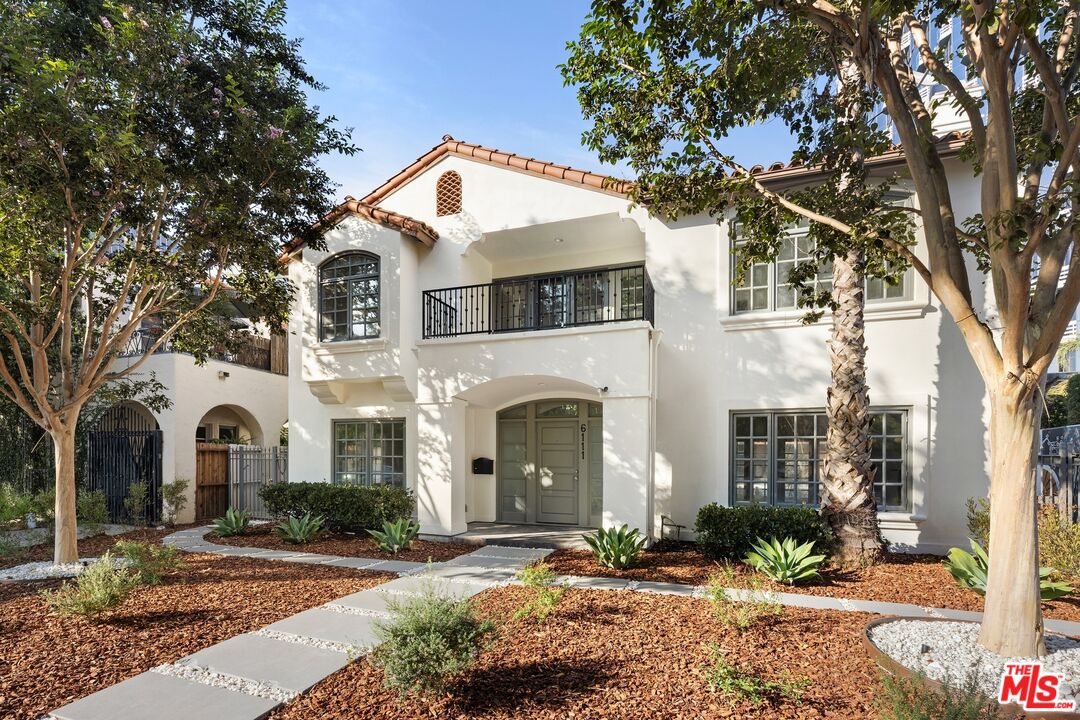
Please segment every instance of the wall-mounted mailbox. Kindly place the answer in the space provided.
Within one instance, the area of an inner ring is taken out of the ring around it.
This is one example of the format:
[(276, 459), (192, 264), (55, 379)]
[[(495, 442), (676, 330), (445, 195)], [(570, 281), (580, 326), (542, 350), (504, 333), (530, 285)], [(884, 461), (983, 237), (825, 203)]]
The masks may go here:
[(490, 475), (494, 474), (494, 464), (492, 459), (480, 457), (481, 458), (475, 458), (472, 462), (472, 473), (478, 475)]

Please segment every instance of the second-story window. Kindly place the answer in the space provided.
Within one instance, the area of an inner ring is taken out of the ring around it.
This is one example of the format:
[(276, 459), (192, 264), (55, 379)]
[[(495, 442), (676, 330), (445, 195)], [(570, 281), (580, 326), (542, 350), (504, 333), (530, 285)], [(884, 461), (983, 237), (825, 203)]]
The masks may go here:
[(380, 269), (378, 256), (363, 252), (347, 252), (335, 256), (323, 263), (319, 270), (319, 297), (320, 341), (329, 342), (380, 337), (381, 332), (380, 315)]
[[(807, 225), (801, 224), (788, 231), (773, 263), (755, 263), (747, 269), (743, 281), (734, 287), (732, 313), (739, 314), (753, 312), (793, 310), (799, 308), (797, 294), (789, 280), (789, 274), (795, 267), (811, 258), (813, 250), (813, 241), (809, 238)], [(908, 271), (898, 285), (890, 285), (883, 280), (875, 278), (866, 278), (866, 299), (868, 303), (901, 300), (910, 297), (911, 283)], [(822, 292), (831, 290), (832, 280), (832, 267), (830, 263), (818, 269), (817, 276), (807, 283), (807, 287)], [(732, 271), (737, 266), (740, 249), (745, 241), (740, 239), (738, 225), (734, 225), (732, 230), (734, 237), (732, 248)]]

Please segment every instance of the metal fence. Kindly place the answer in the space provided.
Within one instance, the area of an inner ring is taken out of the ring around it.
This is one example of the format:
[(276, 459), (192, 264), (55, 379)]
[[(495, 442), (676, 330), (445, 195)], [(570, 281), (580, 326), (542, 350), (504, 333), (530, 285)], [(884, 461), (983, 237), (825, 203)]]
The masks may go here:
[(1054, 506), (1062, 517), (1073, 522), (1080, 522), (1080, 424), (1047, 429), (1042, 431), (1039, 459), (1039, 468), (1037, 492), (1041, 506)]
[(288, 447), (264, 447), (244, 445), (230, 445), (228, 463), (229, 507), (247, 512), (253, 519), (271, 519), (259, 494), (260, 489), (273, 483), (288, 482)]

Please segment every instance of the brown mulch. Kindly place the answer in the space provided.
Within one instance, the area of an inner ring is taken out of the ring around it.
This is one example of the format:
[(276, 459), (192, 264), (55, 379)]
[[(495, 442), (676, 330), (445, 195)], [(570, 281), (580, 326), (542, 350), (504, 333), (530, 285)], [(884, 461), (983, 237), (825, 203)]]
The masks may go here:
[[(272, 713), (271, 720), (351, 720), (365, 718), (704, 718), (807, 718), (862, 719), (875, 717), (874, 698), (882, 691), (876, 670), (860, 643), (860, 633), (869, 615), (787, 608), (781, 617), (755, 625), (741, 635), (717, 622), (704, 601), (669, 596), (570, 589), (544, 624), (508, 619), (532, 595), (525, 588), (509, 587), (483, 592), (476, 600), (479, 614), (497, 619), (500, 633), (475, 666), (452, 680), (441, 698), (399, 701), (395, 692), (383, 686), (383, 672), (360, 660), (322, 682), (293, 703)], [(716, 642), (725, 650), (727, 661), (768, 680), (808, 678), (810, 682), (800, 702), (772, 696), (758, 706), (711, 691), (704, 675), (711, 663), (710, 644)]]
[(273, 531), (273, 525), (265, 524), (248, 527), (243, 536), (221, 537), (212, 532), (205, 536), (207, 540), (216, 544), (245, 547), (256, 547), (277, 550), (355, 557), (380, 558), (416, 562), (443, 562), (476, 550), (479, 546), (471, 544), (413, 540), (409, 549), (391, 555), (380, 550), (371, 536), (347, 533), (325, 533), (312, 542), (298, 545), (284, 542)]
[[(178, 525), (173, 527), (161, 528), (144, 528), (117, 535), (107, 535), (103, 534), (78, 540), (79, 557), (96, 557), (108, 550), (119, 540), (131, 540), (157, 543), (165, 536), (186, 528), (194, 527), (194, 525)], [(9, 555), (0, 556), (0, 570), (29, 562), (53, 560), (53, 542), (51, 538), (47, 543), (19, 549)]]
[[(942, 558), (934, 555), (886, 554), (883, 562), (865, 569), (849, 570), (828, 567), (821, 571), (821, 579), (805, 585), (790, 587), (777, 585), (768, 587), (787, 592), (919, 605), (982, 612), (984, 598), (971, 590), (960, 588), (942, 565)], [(724, 565), (706, 557), (691, 544), (665, 542), (643, 552), (635, 567), (621, 571), (603, 567), (596, 563), (591, 552), (582, 550), (558, 550), (547, 557), (546, 561), (557, 574), (616, 577), (642, 581), (671, 582), (704, 586)], [(1044, 615), (1057, 619), (1080, 621), (1080, 593), (1043, 605)], [(747, 587), (747, 579), (755, 572), (742, 562), (729, 565), (736, 573), (734, 586)]]
[(49, 711), (163, 663), (167, 663), (238, 634), (248, 632), (301, 611), (392, 579), (393, 575), (338, 568), (198, 554), (183, 556), (190, 570), (168, 578), (159, 586), (138, 588), (123, 605), (98, 621), (49, 613), (38, 591), (59, 585), (57, 581), (0, 583), (0, 717), (34, 720)]

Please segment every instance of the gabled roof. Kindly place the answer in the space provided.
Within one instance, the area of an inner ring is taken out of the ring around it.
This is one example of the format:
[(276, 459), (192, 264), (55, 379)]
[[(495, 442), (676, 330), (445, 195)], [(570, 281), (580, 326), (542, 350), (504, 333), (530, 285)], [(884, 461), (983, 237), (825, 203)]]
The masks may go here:
[[(328, 213), (312, 226), (313, 231), (326, 231), (347, 214), (355, 214), (382, 226), (409, 235), (428, 247), (433, 247), (439, 236), (437, 231), (426, 223), (417, 219), (360, 201), (348, 195), (344, 201)], [(286, 247), (286, 253), (291, 253), (303, 245), (304, 241), (298, 238)]]
[(508, 167), (538, 176), (582, 185), (589, 188), (615, 195), (625, 196), (632, 185), (629, 181), (515, 154), (457, 140), (449, 135), (443, 135), (443, 142), (433, 148), (365, 197), (360, 202), (377, 205), (385, 198), (445, 156), (451, 155), (476, 160), (498, 166)]

